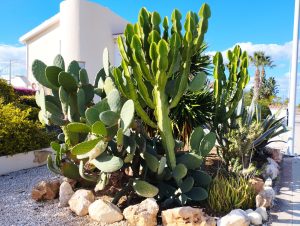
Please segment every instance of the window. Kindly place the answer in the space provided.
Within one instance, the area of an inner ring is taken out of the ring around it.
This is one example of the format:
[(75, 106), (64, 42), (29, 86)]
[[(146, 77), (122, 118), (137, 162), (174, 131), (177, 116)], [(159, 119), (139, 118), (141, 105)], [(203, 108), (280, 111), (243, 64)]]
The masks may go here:
[(80, 67), (81, 68), (85, 69), (85, 62), (83, 61), (78, 61), (78, 63)]

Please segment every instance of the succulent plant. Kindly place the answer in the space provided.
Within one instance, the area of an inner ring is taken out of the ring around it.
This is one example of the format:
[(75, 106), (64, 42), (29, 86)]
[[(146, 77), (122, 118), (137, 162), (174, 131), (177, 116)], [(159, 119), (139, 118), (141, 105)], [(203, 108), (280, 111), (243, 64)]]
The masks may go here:
[[(171, 120), (169, 116), (170, 109), (176, 107), (185, 93), (190, 90), (194, 91), (201, 90), (205, 83), (206, 79), (205, 73), (199, 73), (189, 81), (192, 57), (201, 48), (208, 25), (208, 19), (210, 15), (210, 10), (208, 4), (203, 4), (199, 12), (199, 16), (193, 12), (188, 12), (184, 25), (185, 30), (183, 33), (181, 22), (182, 14), (177, 10), (173, 11), (171, 19), (172, 23), (170, 33), (168, 19), (164, 18), (162, 25), (163, 32), (160, 27), (162, 20), (157, 12), (151, 13), (142, 7), (136, 24), (128, 24), (124, 33), (124, 37), (118, 37), (118, 44), (122, 59), (121, 66), (112, 71), (115, 83), (122, 96), (132, 100), (137, 114), (145, 124), (153, 128), (159, 132), (159, 141), (163, 147), (161, 152), (156, 144), (147, 144), (145, 149), (140, 151), (144, 162), (144, 180), (136, 182), (144, 186), (133, 186), (134, 190), (142, 196), (158, 192), (158, 199), (168, 202), (172, 199), (184, 204), (189, 200), (194, 200), (198, 201), (207, 198), (206, 186), (210, 181), (210, 176), (199, 170), (203, 159), (215, 144), (215, 137), (213, 133), (205, 135), (201, 127), (195, 130), (191, 139), (192, 151), (185, 153), (176, 153), (176, 142), (174, 138)], [(146, 108), (154, 110), (154, 117), (150, 118), (146, 112)], [(204, 187), (198, 184), (194, 177), (202, 180)], [(153, 185), (157, 186), (159, 190), (153, 189)]]

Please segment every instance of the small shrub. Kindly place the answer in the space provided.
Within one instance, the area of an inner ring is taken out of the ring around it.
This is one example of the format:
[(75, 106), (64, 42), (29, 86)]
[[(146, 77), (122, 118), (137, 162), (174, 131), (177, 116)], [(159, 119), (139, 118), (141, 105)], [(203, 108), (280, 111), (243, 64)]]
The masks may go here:
[(4, 99), (3, 100), (3, 104), (4, 102), (5, 104), (10, 103), (16, 100), (17, 97), (14, 91), (14, 89), (10, 84), (9, 85), (5, 79), (0, 79), (0, 98)]
[(30, 107), (26, 110), (22, 110), (11, 103), (6, 105), (2, 102), (4, 101), (0, 99), (0, 156), (9, 155), (26, 152), (46, 147), (48, 147), (51, 140), (54, 138), (52, 134), (47, 133), (42, 125), (38, 122), (31, 121), (28, 117), (30, 116)]
[(15, 93), (19, 96), (34, 96), (36, 91), (31, 89), (23, 88), (14, 88)]
[(227, 178), (224, 176), (219, 176), (219, 175), (214, 178), (209, 190), (208, 203), (211, 210), (217, 215), (221, 215), (226, 214), (233, 209), (240, 208), (245, 210), (251, 208), (255, 208), (255, 198), (256, 194), (254, 189), (249, 183), (248, 179), (244, 177), (240, 176), (235, 176), (231, 175), (231, 176)]
[(20, 104), (22, 104), (32, 107), (38, 108), (37, 104), (36, 103), (35, 96), (31, 96), (30, 94), (29, 96), (23, 95), (25, 96), (20, 96), (18, 99)]

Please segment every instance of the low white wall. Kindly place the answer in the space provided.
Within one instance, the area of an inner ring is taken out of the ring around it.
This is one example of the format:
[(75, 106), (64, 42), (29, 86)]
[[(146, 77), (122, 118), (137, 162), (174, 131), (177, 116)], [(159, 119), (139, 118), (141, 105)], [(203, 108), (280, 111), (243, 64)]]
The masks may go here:
[(47, 163), (47, 158), (48, 154), (52, 154), (53, 153), (50, 148), (46, 148), (44, 149), (32, 151), (26, 153), (22, 153), (16, 154), (12, 156), (4, 156), (0, 157), (0, 175), (2, 175), (21, 170), (26, 169), (27, 169), (39, 166), (44, 165)]

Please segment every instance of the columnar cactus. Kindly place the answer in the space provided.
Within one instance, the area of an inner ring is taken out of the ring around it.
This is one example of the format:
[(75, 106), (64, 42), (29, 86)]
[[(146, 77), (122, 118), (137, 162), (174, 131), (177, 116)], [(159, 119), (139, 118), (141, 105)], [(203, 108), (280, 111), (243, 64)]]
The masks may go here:
[[(200, 20), (196, 13), (190, 12), (187, 14), (184, 26), (185, 31), (182, 35), (181, 15), (178, 10), (174, 10), (171, 17), (172, 25), (170, 34), (169, 29), (168, 19), (164, 17), (163, 24), (164, 31), (162, 33), (160, 28), (161, 18), (157, 12), (150, 13), (144, 8), (140, 11), (138, 24), (128, 24), (124, 32), (125, 38), (121, 37), (117, 38), (122, 60), (121, 68), (116, 68), (113, 74), (117, 85), (122, 94), (128, 98), (133, 100), (137, 113), (142, 119), (148, 125), (159, 130), (167, 156), (167, 162), (170, 169), (174, 170), (176, 166), (175, 145), (169, 114), (170, 109), (176, 106), (184, 93), (190, 86), (194, 87), (198, 85), (199, 90), (205, 79), (205, 74), (198, 74), (190, 84), (189, 82), (191, 58), (200, 48), (203, 42), (208, 26), (208, 19), (210, 16), (210, 10), (208, 5), (204, 4), (199, 12)], [(154, 111), (156, 122), (151, 120), (143, 108), (145, 104)], [(166, 91), (167, 86), (171, 86), (173, 92), (169, 95)]]

